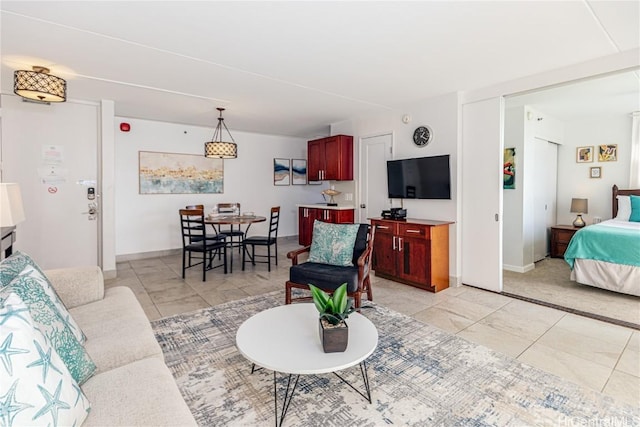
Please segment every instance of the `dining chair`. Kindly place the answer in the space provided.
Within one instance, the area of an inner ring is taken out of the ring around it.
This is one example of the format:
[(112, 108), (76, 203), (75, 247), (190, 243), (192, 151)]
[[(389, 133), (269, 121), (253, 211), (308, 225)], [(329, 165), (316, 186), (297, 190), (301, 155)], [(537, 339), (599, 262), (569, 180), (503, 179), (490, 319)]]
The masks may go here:
[[(266, 236), (254, 236), (246, 237), (243, 241), (243, 250), (242, 269), (244, 272), (248, 246), (251, 246), (251, 262), (254, 267), (256, 262), (263, 263), (267, 263), (269, 273), (271, 270), (271, 258), (274, 258), (276, 267), (278, 265), (277, 254), (277, 239), (280, 211), (280, 206), (271, 208), (268, 235)], [(267, 255), (255, 254), (255, 246), (266, 246), (267, 250)], [(265, 258), (267, 259), (264, 261), (256, 261), (256, 257)], [(271, 249), (274, 245), (274, 253), (272, 256)]]
[[(202, 264), (203, 281), (206, 281), (206, 270), (223, 266), (225, 275), (227, 272), (227, 246), (225, 241), (217, 239), (210, 240), (206, 238), (205, 231), (204, 214), (203, 210), (197, 209), (179, 209), (183, 249), (182, 254), (182, 278), (185, 278), (186, 269)], [(221, 253), (223, 259), (222, 264), (214, 267), (213, 264), (214, 255), (216, 252)], [(200, 254), (202, 257), (195, 258), (202, 260), (193, 264), (192, 253)], [(189, 254), (187, 265), (187, 253)]]
[[(293, 301), (312, 300), (311, 296), (301, 294), (294, 297), (291, 292), (293, 288), (308, 290), (311, 284), (331, 294), (343, 283), (347, 283), (347, 291), (349, 296), (354, 298), (354, 307), (358, 309), (361, 305), (362, 294), (366, 294), (369, 301), (373, 300), (370, 277), (375, 229), (368, 224), (359, 224), (349, 265), (344, 263), (330, 264), (325, 261), (321, 262), (315, 262), (309, 257), (306, 262), (299, 263), (302, 254), (307, 253), (311, 257), (314, 244), (288, 253), (287, 257), (293, 261), (289, 273), (289, 279), (286, 283), (285, 303), (290, 305)], [(322, 236), (316, 229), (316, 224), (321, 223), (326, 228), (335, 228), (350, 224), (335, 224), (323, 223), (316, 220), (314, 226), (313, 240), (317, 240), (321, 246), (341, 236), (341, 232), (330, 231)], [(331, 252), (331, 243), (326, 247)]]
[[(227, 236), (220, 235), (217, 231), (215, 227), (212, 227), (215, 233), (216, 234), (206, 234), (205, 232), (205, 238), (208, 240), (225, 240)], [(184, 208), (186, 209), (193, 210), (198, 210), (202, 211), (204, 216), (204, 205), (200, 204), (196, 204), (198, 205), (188, 205)], [(201, 236), (194, 236), (192, 241), (196, 241), (201, 240)]]
[[(235, 226), (233, 225), (224, 226), (220, 225), (217, 230), (218, 235), (223, 236), (229, 240), (227, 244), (231, 247), (238, 247), (238, 253), (240, 253), (242, 246), (242, 242), (245, 238), (245, 234), (242, 230), (240, 225)], [(225, 215), (241, 215), (241, 210), (240, 203), (219, 203), (216, 205), (218, 214)], [(237, 240), (234, 244), (234, 239)]]

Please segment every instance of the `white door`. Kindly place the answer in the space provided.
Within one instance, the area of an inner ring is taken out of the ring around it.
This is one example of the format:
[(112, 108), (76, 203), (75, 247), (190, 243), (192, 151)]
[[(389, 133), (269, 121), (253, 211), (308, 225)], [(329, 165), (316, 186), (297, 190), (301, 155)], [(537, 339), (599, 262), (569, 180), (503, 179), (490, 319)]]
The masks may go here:
[(473, 286), (498, 292), (502, 292), (502, 216), (503, 134), (504, 109), (502, 97), (472, 103), (463, 105), (462, 124), (461, 175), (461, 253), (462, 283)]
[(386, 161), (391, 159), (392, 134), (384, 134), (375, 136), (362, 138), (360, 142), (361, 176), (360, 180), (361, 186), (360, 222), (365, 222), (367, 218), (380, 217), (382, 210), (389, 209), (390, 203), (388, 196), (387, 182)]
[[(46, 105), (23, 102), (18, 96), (2, 95), (2, 139), (3, 181), (20, 183), (25, 211), (26, 220), (17, 226), (16, 244), (15, 248), (30, 254), (43, 269), (88, 265), (99, 265), (98, 248), (99, 222), (96, 215), (92, 218), (88, 213), (90, 203), (99, 203), (98, 184), (99, 106), (94, 104), (66, 102), (58, 104)], [(87, 194), (89, 186), (95, 189), (95, 200), (89, 200)]]
[(535, 180), (533, 184), (533, 211), (534, 262), (540, 261), (548, 255), (550, 246), (550, 236), (549, 231), (551, 226), (555, 224), (557, 176), (557, 145), (542, 139), (533, 138), (533, 164), (535, 176)]

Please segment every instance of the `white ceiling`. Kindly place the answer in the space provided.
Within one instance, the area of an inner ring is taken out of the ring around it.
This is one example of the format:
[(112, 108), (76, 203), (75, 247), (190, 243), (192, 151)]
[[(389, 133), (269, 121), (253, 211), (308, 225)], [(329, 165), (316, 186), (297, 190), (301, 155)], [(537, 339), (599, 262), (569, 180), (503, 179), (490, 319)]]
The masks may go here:
[(37, 65), (48, 66), (52, 73), (68, 80), (68, 98), (82, 100), (114, 99), (116, 115), (212, 127), (216, 122), (216, 106), (226, 107), (225, 119), (231, 129), (262, 133), (309, 137), (325, 134), (332, 123), (376, 112), (399, 109), (404, 105), (442, 94), (480, 88), (640, 47), (640, 1), (485, 1), (339, 2), (317, 1), (261, 2), (223, 1), (122, 1), (114, 2), (42, 1), (2, 1), (1, 5), (1, 93), (13, 93), (13, 71)]

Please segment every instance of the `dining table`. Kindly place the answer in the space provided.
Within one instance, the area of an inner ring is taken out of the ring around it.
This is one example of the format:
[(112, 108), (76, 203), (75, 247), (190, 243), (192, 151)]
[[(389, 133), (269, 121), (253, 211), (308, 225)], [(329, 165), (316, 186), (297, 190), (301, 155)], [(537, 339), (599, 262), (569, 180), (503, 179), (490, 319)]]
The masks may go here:
[[(213, 227), (217, 234), (221, 225), (229, 225), (233, 226), (236, 225), (240, 227), (247, 225), (244, 231), (244, 235), (246, 236), (252, 224), (266, 221), (266, 217), (246, 214), (231, 214), (233, 215), (225, 214), (218, 215), (209, 215), (205, 217), (205, 224), (211, 224)], [(233, 250), (231, 250), (229, 272), (232, 273), (233, 269)], [(242, 242), (240, 242), (235, 246), (231, 242), (227, 247), (242, 247)], [(245, 254), (251, 258), (250, 254), (248, 252)], [(244, 247), (243, 250), (247, 250)]]

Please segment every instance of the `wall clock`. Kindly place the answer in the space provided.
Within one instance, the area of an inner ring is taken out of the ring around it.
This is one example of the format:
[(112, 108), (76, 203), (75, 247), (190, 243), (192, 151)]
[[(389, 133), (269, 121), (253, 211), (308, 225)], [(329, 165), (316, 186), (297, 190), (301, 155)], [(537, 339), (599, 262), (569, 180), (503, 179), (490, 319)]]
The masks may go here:
[(423, 147), (427, 145), (432, 141), (433, 137), (433, 132), (429, 126), (424, 125), (419, 127), (415, 129), (413, 136), (413, 140), (414, 144), (420, 147)]

